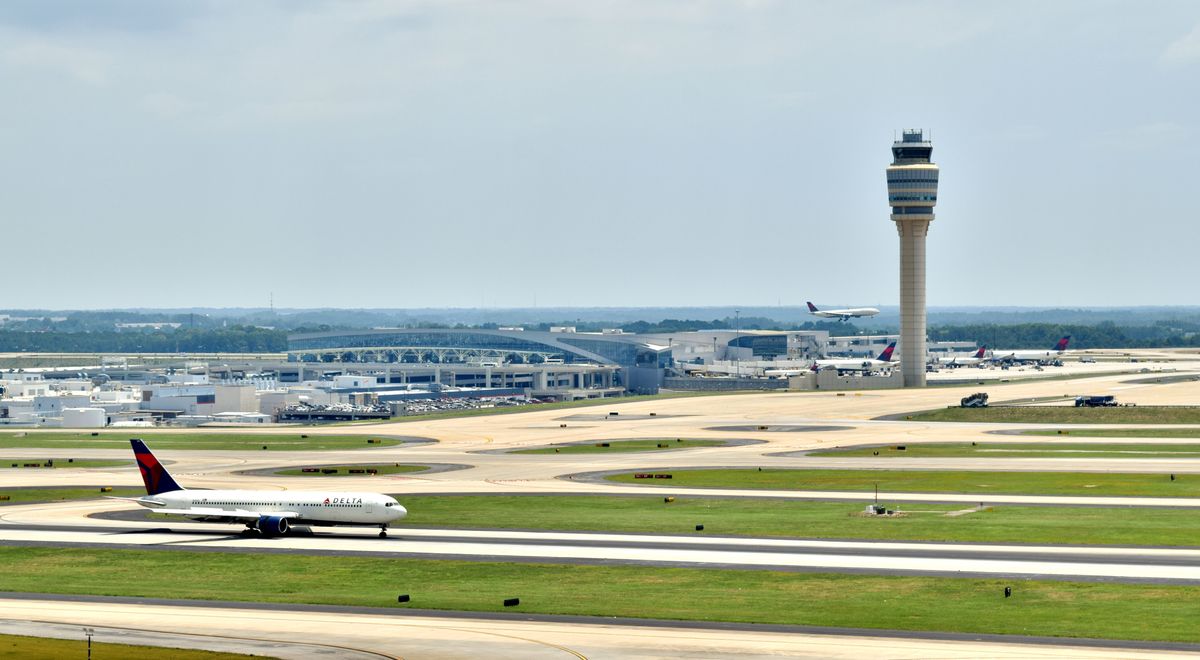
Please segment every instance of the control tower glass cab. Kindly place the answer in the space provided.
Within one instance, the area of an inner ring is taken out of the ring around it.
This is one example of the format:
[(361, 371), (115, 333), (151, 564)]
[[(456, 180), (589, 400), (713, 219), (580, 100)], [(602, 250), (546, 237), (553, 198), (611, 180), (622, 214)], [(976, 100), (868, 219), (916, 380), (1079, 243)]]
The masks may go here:
[(925, 139), (922, 130), (905, 130), (900, 141), (894, 142), (892, 147), (893, 163), (887, 169), (887, 175), (889, 202), (892, 207), (892, 220), (919, 219), (930, 221), (934, 219), (933, 208), (936, 203), (939, 169), (931, 161), (932, 143)]
[(891, 215), (900, 237), (900, 305), (901, 309), (900, 366), (905, 387), (925, 386), (925, 368), (927, 348), (926, 321), (925, 244), (930, 223), (934, 218), (933, 209), (936, 203), (939, 169), (931, 162), (932, 145), (921, 130), (904, 130), (900, 140), (892, 145), (893, 163), (886, 169)]

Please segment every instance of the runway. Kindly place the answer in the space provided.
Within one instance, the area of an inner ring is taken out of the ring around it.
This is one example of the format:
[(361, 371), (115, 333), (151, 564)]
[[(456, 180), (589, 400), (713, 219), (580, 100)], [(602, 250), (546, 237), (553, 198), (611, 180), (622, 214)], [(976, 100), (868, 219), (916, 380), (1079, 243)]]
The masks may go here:
[(137, 549), (165, 551), (279, 553), (314, 555), (655, 566), (965, 577), (997, 577), (1200, 584), (1200, 549), (1117, 547), (1081, 547), (1048, 545), (846, 541), (669, 535), (398, 528), (386, 539), (375, 538), (373, 531), (336, 530), (269, 538), (239, 533), (240, 527), (181, 523), (173, 525), (85, 528), (66, 526), (0, 525), (0, 543), (11, 545)]
[[(336, 657), (362, 657), (468, 659), (487, 657), (538, 660), (745, 658), (847, 659), (883, 657), (899, 660), (961, 660), (965, 658), (1022, 659), (1102, 658), (1139, 660), (1186, 657), (1197, 650), (1193, 645), (945, 633), (911, 633), (902, 631), (690, 622), (613, 620), (596, 617), (532, 617), (528, 615), (480, 615), (364, 608), (196, 602), (112, 598), (0, 594), (0, 603), (9, 621), (55, 623), (121, 629), (137, 628), (146, 644), (160, 630), (164, 645), (177, 633), (196, 643), (208, 637), (227, 647), (240, 639), (248, 641), (243, 653), (273, 642), (282, 642), (271, 652), (278, 657), (299, 660)], [(303, 649), (295, 640), (320, 640)]]

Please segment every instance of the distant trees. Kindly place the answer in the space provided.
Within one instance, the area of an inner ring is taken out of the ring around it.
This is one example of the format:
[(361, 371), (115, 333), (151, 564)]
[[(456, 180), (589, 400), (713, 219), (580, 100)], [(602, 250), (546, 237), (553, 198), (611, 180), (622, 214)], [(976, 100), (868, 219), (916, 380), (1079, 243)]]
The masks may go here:
[(978, 344), (1001, 348), (1027, 349), (1050, 348), (1062, 336), (1071, 335), (1070, 348), (1132, 348), (1185, 347), (1200, 346), (1200, 322), (1160, 321), (1150, 325), (1119, 326), (1109, 320), (1100, 323), (1087, 325), (1080, 324), (1031, 323), (1011, 325), (978, 324), (964, 325), (941, 325), (930, 328), (928, 334), (930, 341), (974, 341)]
[[(183, 323), (181, 327), (113, 329), (114, 320), (104, 313), (91, 313), (62, 320), (40, 317), (0, 326), (0, 352), (65, 352), (165, 353), (286, 352), (288, 329), (263, 327), (250, 324), (215, 325), (212, 319), (188, 315), (157, 315), (156, 321)], [(1070, 348), (1200, 347), (1200, 318), (1159, 320), (1142, 325), (1118, 325), (1110, 320), (1098, 323), (942, 324), (932, 326), (927, 333), (931, 341), (973, 341), (980, 345), (1009, 349), (1050, 348), (1061, 336), (1072, 335)], [(524, 328), (545, 330), (554, 325), (575, 326), (582, 332), (618, 327), (629, 333), (667, 333), (712, 330), (800, 330), (824, 330), (835, 336), (861, 335), (864, 331), (850, 322), (814, 321), (788, 325), (762, 316), (705, 320), (689, 319), (666, 319), (656, 322), (564, 322), (528, 324)], [(314, 332), (347, 329), (351, 327), (316, 323), (294, 325), (291, 332)], [(419, 322), (408, 327), (497, 328), (496, 322), (474, 325)], [(886, 334), (889, 329), (871, 328), (872, 334)]]
[(232, 326), (224, 328), (196, 329), (187, 328), (126, 332), (107, 331), (87, 332), (73, 332), (51, 331), (39, 332), (0, 330), (0, 352), (52, 352), (161, 353), (284, 352), (287, 348), (287, 335), (285, 331), (248, 326)]

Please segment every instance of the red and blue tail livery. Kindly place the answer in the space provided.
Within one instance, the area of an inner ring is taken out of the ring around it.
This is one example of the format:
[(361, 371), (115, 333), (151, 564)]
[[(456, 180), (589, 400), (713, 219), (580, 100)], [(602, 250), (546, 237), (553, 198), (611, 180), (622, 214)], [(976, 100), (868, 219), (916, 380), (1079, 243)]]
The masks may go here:
[(1066, 351), (1069, 341), (1071, 337), (1069, 335), (1061, 338), (1057, 343), (1054, 349), (1055, 351), (1060, 352)]
[(184, 490), (174, 480), (141, 439), (134, 438), (130, 440), (141, 475), (148, 495), (157, 495), (163, 493)]
[(882, 362), (886, 362), (890, 361), (896, 345), (896, 342), (892, 342), (881, 352), (877, 358), (877, 360)]

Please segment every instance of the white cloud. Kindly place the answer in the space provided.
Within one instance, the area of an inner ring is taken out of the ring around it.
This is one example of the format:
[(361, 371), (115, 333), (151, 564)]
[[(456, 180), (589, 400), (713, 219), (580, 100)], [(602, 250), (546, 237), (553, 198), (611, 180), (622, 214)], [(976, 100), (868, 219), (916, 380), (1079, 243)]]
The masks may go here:
[(142, 108), (154, 115), (164, 118), (174, 118), (185, 114), (191, 110), (191, 104), (178, 96), (164, 92), (153, 92), (143, 96), (141, 100)]
[(1178, 143), (1190, 137), (1193, 131), (1189, 126), (1169, 121), (1160, 121), (1141, 124), (1118, 130), (1110, 131), (1100, 136), (1098, 143), (1104, 146), (1133, 151), (1156, 151)]
[(107, 84), (112, 66), (112, 58), (102, 51), (65, 45), (42, 39), (26, 39), (24, 42), (0, 51), (0, 61), (14, 67), (55, 71), (89, 85), (102, 86)]
[(1200, 24), (1198, 24), (1185, 36), (1169, 44), (1162, 55), (1162, 60), (1169, 63), (1181, 63), (1200, 60)]

